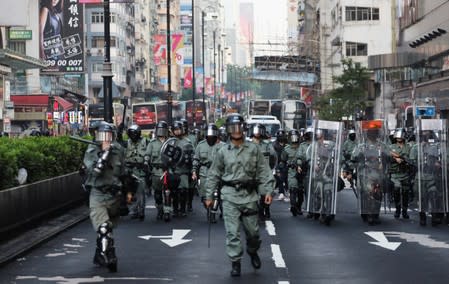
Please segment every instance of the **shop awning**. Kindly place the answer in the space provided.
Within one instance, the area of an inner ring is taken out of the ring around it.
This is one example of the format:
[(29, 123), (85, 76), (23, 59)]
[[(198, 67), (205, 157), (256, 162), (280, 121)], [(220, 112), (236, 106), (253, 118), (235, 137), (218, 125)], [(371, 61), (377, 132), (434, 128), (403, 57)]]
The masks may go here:
[(67, 111), (68, 110), (73, 109), (73, 103), (70, 102), (59, 96), (53, 96), (54, 99), (59, 105), (62, 109), (63, 111)]
[(15, 108), (17, 106), (43, 106), (47, 107), (48, 105), (48, 99), (49, 99), (48, 95), (11, 95), (11, 100), (12, 102), (13, 100)]
[(7, 66), (15, 70), (21, 70), (47, 67), (47, 63), (39, 59), (34, 58), (14, 51), (9, 49), (0, 49), (0, 64)]

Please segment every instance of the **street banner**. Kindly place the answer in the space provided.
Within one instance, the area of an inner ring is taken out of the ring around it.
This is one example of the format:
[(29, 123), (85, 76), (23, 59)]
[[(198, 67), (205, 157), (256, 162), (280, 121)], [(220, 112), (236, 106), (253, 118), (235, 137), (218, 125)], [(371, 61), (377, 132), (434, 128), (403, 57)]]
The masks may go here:
[(190, 67), (186, 67), (184, 70), (184, 88), (189, 89), (187, 88), (191, 88), (193, 84), (192, 79), (192, 68)]

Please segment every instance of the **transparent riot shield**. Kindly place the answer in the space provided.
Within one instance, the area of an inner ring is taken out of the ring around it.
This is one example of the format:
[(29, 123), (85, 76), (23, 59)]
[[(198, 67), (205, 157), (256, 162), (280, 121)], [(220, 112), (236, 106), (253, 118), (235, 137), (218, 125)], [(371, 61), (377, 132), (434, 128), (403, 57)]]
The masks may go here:
[(447, 121), (444, 119), (417, 119), (417, 153), (418, 163), (415, 181), (415, 188), (418, 194), (418, 208), (420, 212), (437, 213), (442, 213), (447, 212), (448, 206), (447, 171)]
[(358, 200), (358, 204), (359, 212), (364, 220), (366, 218), (370, 220), (376, 219), (380, 213), (383, 200), (388, 200), (390, 189), (390, 181), (388, 177), (388, 147), (385, 142), (386, 136), (386, 129), (383, 120), (370, 120), (368, 121), (359, 121), (356, 125), (356, 131), (359, 143), (352, 154), (352, 158), (356, 163), (357, 182), (356, 189)]
[[(313, 137), (313, 141), (309, 147), (307, 156), (310, 164), (309, 180), (307, 192), (307, 211), (321, 215), (320, 219), (336, 215), (336, 198), (339, 185), (340, 173), (339, 164), (340, 166), (340, 158), (343, 124), (342, 122), (315, 120), (313, 123), (314, 130)], [(325, 219), (326, 223), (329, 220)]]

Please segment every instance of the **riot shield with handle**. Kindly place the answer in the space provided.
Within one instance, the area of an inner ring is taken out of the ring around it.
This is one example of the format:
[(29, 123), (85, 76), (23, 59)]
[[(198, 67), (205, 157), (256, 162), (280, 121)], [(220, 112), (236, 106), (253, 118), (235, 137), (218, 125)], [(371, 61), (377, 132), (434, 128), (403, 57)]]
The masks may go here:
[(315, 215), (319, 214), (321, 222), (329, 225), (336, 213), (337, 192), (342, 182), (339, 170), (343, 123), (334, 121), (314, 120), (313, 125), (315, 131), (313, 134), (313, 141), (309, 147), (308, 152), (308, 159), (311, 165), (311, 169), (309, 175), (309, 179), (307, 199), (307, 210)]
[(380, 120), (370, 120), (366, 121), (359, 121), (356, 125), (356, 132), (359, 138), (360, 143), (356, 146), (350, 158), (355, 161), (358, 176), (357, 183), (358, 208), (363, 220), (372, 225), (379, 222), (379, 217), (382, 201), (388, 190), (389, 180), (387, 173), (388, 150), (387, 146), (384, 142), (386, 138), (386, 130), (384, 121)]
[(440, 223), (445, 212), (447, 212), (448, 206), (447, 166), (447, 121), (444, 119), (424, 119), (418, 118), (416, 122), (417, 128), (417, 171), (415, 181), (415, 188), (418, 194), (418, 211), (424, 214), (427, 212), (432, 214), (432, 224)]

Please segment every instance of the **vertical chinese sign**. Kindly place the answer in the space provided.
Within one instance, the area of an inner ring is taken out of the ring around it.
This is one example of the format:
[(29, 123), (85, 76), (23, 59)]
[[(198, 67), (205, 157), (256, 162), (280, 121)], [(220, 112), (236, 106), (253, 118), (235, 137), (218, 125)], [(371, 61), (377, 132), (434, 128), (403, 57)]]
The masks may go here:
[(43, 72), (54, 73), (80, 73), (84, 72), (83, 39), (83, 6), (79, 0), (61, 0), (57, 1), (53, 0), (40, 0), (39, 5), (40, 58), (45, 61), (50, 65), (46, 68), (42, 69)]

